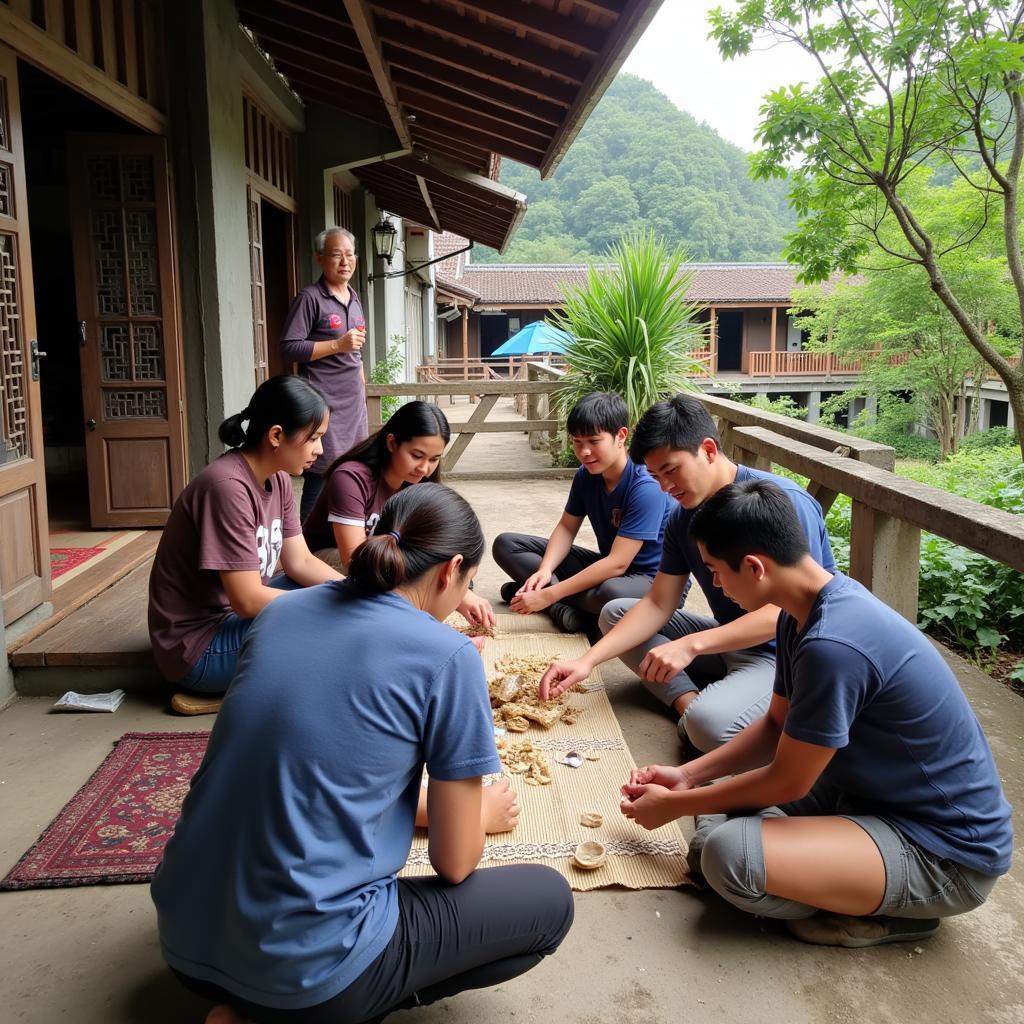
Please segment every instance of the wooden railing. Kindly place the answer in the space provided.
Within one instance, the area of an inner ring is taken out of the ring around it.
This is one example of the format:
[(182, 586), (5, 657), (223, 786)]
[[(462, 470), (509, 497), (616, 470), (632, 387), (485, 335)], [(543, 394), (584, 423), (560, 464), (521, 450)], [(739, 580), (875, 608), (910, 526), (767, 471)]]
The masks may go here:
[(811, 376), (827, 378), (840, 375), (854, 375), (861, 371), (862, 365), (860, 361), (842, 358), (832, 353), (819, 351), (750, 351), (748, 355), (748, 372), (750, 376)]
[(723, 399), (699, 396), (720, 425), (724, 450), (736, 461), (763, 470), (775, 464), (810, 478), (808, 489), (827, 510), (839, 493), (852, 498), (849, 574), (910, 620), (916, 622), (920, 557), (920, 531), (925, 530), (1024, 572), (1024, 518), (893, 474), (894, 452), (888, 447)]
[[(470, 476), (452, 472), (474, 436), (479, 433), (506, 432), (518, 433), (553, 432), (559, 428), (557, 419), (530, 415), (524, 420), (487, 421), (487, 417), (500, 397), (508, 396), (549, 394), (558, 388), (557, 380), (528, 380), (514, 381), (488, 379), (478, 383), (462, 381), (423, 382), (385, 385), (367, 384), (366, 389), (369, 430), (373, 433), (381, 424), (381, 399), (386, 396), (405, 396), (427, 400), (443, 395), (466, 395), (479, 400), (479, 405), (466, 422), (451, 422), (451, 430), (455, 440), (444, 454), (444, 470), (446, 478), (466, 478)], [(474, 479), (510, 480), (523, 477), (522, 470), (494, 470), (471, 474)], [(533, 470), (531, 476), (563, 478), (573, 472), (562, 469)]]

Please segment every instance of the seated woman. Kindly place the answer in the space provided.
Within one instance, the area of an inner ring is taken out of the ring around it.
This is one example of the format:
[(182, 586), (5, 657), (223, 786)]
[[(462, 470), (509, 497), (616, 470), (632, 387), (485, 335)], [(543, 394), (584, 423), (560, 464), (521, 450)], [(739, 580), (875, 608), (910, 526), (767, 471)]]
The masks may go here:
[[(480, 524), (464, 499), (447, 488), (430, 483), (404, 490), (384, 505), (377, 531), (353, 553), (347, 580), (299, 592), (265, 610), (249, 631), (239, 667), (152, 886), (163, 956), (187, 988), (216, 1002), (207, 1022), (289, 1022), (295, 1024), (378, 1021), (394, 1009), (423, 1005), (468, 989), (501, 984), (535, 966), (558, 947), (572, 923), (573, 902), (566, 880), (544, 865), (521, 865), (475, 870), (483, 849), (481, 776), (500, 770), (482, 661), (468, 640), (440, 622), (461, 602), (485, 548)], [(429, 772), (429, 855), (436, 877), (396, 879), (409, 854), (424, 766)], [(300, 678), (303, 699), (281, 683)]]
[[(300, 474), (322, 451), (321, 441), (330, 414), (324, 397), (300, 377), (278, 376), (261, 383), (246, 409), (222, 422), (218, 436), (231, 449), (200, 472), (177, 497), (161, 538), (150, 577), (148, 621), (156, 665), (167, 680), (195, 693), (221, 695), (231, 681), (244, 636), (260, 610), (289, 590), (339, 578), (339, 574), (311, 554), (301, 534), (289, 474)], [(216, 709), (216, 700), (205, 705), (180, 694), (171, 704), (184, 713)], [(287, 575), (271, 584), (279, 563)]]
[[(450, 438), (450, 426), (444, 414), (437, 406), (421, 401), (412, 401), (400, 407), (379, 430), (335, 460), (325, 472), (325, 484), (312, 510), (301, 525), (308, 547), (330, 565), (346, 573), (354, 551), (373, 530), (385, 501), (402, 488), (425, 481), (439, 483), (441, 479), (441, 457)], [(490, 602), (468, 592), (457, 610), (472, 624), (490, 628), (496, 622)]]

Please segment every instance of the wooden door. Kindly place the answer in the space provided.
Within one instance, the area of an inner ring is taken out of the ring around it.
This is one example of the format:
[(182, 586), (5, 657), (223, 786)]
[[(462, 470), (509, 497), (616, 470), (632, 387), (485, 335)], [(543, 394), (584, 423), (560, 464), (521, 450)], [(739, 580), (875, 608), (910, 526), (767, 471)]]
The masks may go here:
[(261, 197), (250, 185), (247, 190), (248, 231), (255, 376), (256, 387), (269, 377), (268, 364), (269, 358), (268, 349), (265, 274)]
[(153, 136), (68, 135), (68, 155), (72, 229), (78, 314), (82, 327), (81, 367), (91, 522), (94, 527), (142, 527), (163, 525), (185, 478), (182, 388), (170, 200), (164, 139)]
[(50, 595), (50, 581), (41, 412), (37, 362), (33, 362), (32, 346), (36, 335), (26, 187), (16, 58), (13, 52), (0, 44), (0, 593), (4, 623), (9, 623), (44, 602)]

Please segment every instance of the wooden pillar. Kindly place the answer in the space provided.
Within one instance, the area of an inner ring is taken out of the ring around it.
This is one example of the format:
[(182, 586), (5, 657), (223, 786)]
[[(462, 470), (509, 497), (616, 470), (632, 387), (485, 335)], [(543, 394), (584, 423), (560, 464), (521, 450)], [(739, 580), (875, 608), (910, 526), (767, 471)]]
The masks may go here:
[(913, 623), (917, 623), (920, 556), (920, 528), (884, 514), (854, 499), (852, 504), (850, 550), (850, 576), (871, 590), (873, 594)]
[(462, 351), (464, 379), (468, 380), (468, 306), (462, 306)]
[(717, 307), (713, 305), (709, 307), (710, 319), (709, 345), (710, 353), (708, 372), (710, 376), (715, 376), (717, 372), (718, 338), (717, 333)]
[(770, 341), (770, 376), (774, 379), (776, 372), (776, 364), (777, 360), (776, 347), (777, 311), (777, 307), (773, 306), (771, 310)]

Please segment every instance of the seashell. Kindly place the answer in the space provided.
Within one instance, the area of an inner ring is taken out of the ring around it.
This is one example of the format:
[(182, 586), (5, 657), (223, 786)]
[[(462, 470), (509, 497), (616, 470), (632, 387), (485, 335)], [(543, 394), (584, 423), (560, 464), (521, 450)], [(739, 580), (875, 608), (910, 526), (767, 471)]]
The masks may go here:
[(577, 845), (573, 857), (573, 862), (576, 867), (585, 870), (595, 870), (604, 864), (606, 860), (606, 850), (603, 844), (595, 841), (586, 841)]
[(590, 828), (599, 828), (603, 823), (603, 819), (602, 815), (596, 812), (583, 812), (580, 817), (579, 822), (582, 826)]
[(559, 759), (559, 762), (573, 768), (578, 768), (582, 766), (584, 762), (580, 754), (574, 751), (569, 751), (563, 758)]
[(550, 784), (552, 780), (550, 776), (543, 773), (541, 773), (536, 776), (536, 778), (540, 785), (546, 785)]
[(527, 776), (525, 779), (526, 785), (537, 786), (541, 784), (537, 779), (531, 776)]

